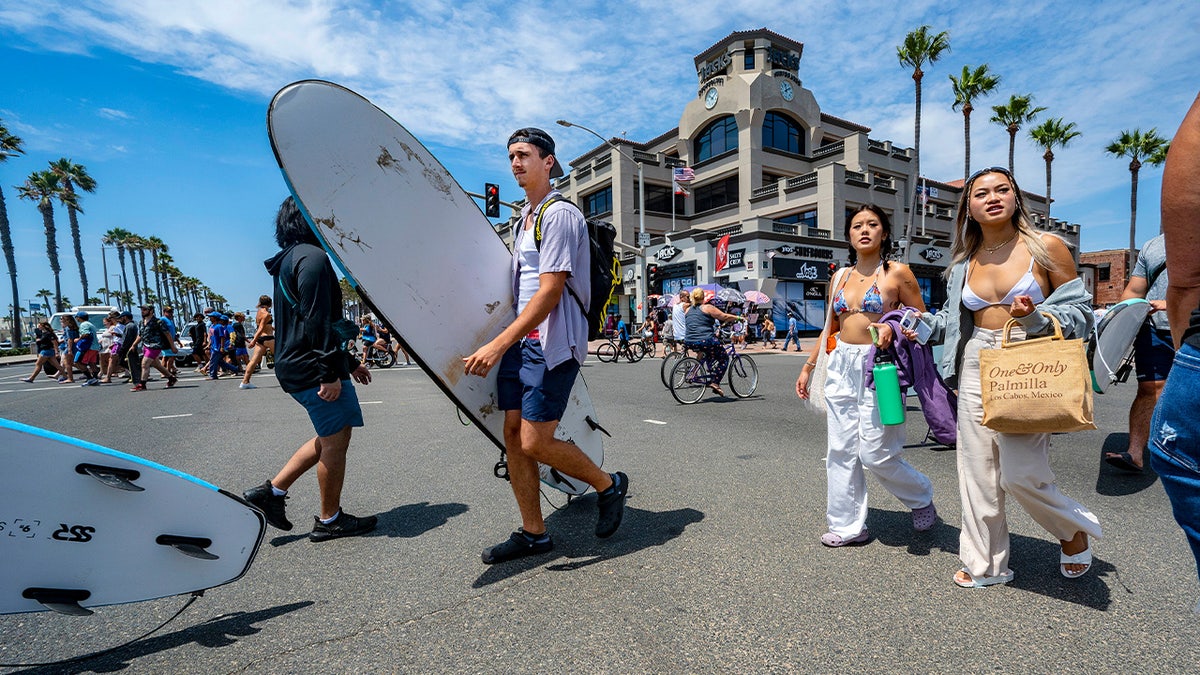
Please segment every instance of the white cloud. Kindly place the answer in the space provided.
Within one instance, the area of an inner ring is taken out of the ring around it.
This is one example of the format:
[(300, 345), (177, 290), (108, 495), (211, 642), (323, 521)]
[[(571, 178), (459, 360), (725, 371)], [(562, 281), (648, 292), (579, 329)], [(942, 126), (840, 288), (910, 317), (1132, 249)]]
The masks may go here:
[(117, 109), (102, 107), (97, 110), (99, 115), (106, 118), (114, 120), (126, 120), (131, 119), (131, 116), (125, 112)]

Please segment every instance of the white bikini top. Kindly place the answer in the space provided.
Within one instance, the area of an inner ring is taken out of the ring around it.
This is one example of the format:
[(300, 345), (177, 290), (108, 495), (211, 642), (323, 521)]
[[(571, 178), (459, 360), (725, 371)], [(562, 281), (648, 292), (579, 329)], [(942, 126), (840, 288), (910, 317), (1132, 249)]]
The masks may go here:
[(1032, 297), (1035, 304), (1043, 302), (1045, 298), (1041, 289), (1033, 273), (1034, 260), (1031, 258), (1029, 269), (1014, 285), (1002, 301), (995, 303), (988, 302), (977, 295), (971, 288), (968, 281), (964, 280), (964, 285), (962, 293), (962, 305), (972, 311), (978, 311), (994, 305), (1010, 305), (1017, 295), (1028, 295)]

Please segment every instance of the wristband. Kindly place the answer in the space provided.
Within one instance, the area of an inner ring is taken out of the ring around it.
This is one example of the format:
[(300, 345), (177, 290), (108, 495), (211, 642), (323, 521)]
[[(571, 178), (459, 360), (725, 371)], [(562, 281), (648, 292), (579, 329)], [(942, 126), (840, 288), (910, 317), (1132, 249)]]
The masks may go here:
[(807, 362), (803, 365), (815, 369), (816, 364), (817, 363), (805, 361)]

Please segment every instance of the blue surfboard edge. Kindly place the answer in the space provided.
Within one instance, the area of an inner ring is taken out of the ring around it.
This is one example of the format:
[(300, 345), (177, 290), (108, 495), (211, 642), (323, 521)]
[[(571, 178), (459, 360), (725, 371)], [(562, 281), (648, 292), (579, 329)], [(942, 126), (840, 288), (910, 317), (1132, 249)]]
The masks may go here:
[(220, 492), (220, 488), (208, 482), (188, 474), (140, 457), (102, 446), (98, 444), (0, 417), (0, 427), (68, 444), (146, 466), (189, 481), (213, 491)]

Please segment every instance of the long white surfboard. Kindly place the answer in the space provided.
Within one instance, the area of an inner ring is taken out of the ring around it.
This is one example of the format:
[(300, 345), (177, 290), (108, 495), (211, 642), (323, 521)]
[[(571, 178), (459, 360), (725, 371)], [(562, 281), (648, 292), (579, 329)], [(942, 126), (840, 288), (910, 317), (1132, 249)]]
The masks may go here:
[(1089, 347), (1089, 355), (1092, 369), (1093, 391), (1103, 394), (1114, 384), (1126, 381), (1132, 366), (1130, 358), (1136, 337), (1152, 309), (1149, 301), (1139, 298), (1133, 298), (1121, 302), (1111, 307), (1096, 325), (1096, 338)]
[[(341, 271), (427, 374), (497, 447), (503, 448), (503, 412), (496, 407), (496, 367), (484, 378), (463, 375), (463, 359), (494, 337), (515, 319), (510, 278), (511, 254), (482, 212), (435, 157), (401, 125), (360, 95), (333, 83), (310, 80), (291, 84), (276, 93), (268, 111), (268, 129), (277, 161), (302, 211)], [(602, 433), (583, 378), (578, 377), (556, 436), (579, 446), (598, 466), (603, 460)], [(583, 494), (589, 485), (541, 466), (541, 481), (568, 494)]]
[(53, 610), (76, 614), (90, 614), (88, 607), (127, 603), (204, 590), (237, 580), (248, 570), (265, 533), (265, 517), (245, 501), (202, 480), (137, 457), (27, 425), (0, 418), (0, 540), (0, 614)]

